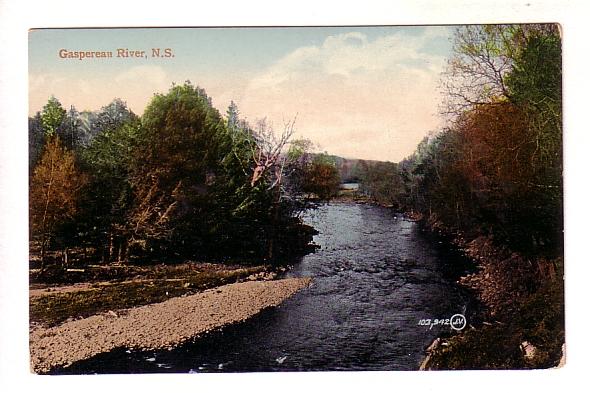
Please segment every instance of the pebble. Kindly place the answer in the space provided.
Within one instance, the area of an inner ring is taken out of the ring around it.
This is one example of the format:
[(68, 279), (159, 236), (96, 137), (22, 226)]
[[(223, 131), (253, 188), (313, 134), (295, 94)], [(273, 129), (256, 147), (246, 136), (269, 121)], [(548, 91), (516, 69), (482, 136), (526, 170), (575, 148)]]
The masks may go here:
[(312, 278), (291, 278), (271, 281), (250, 281), (225, 285), (219, 289), (213, 289), (185, 297), (175, 297), (163, 302), (130, 309), (114, 318), (109, 313), (71, 321), (58, 326), (47, 328), (37, 327), (30, 332), (30, 348), (32, 369), (38, 373), (45, 373), (56, 367), (62, 367), (120, 347), (131, 349), (156, 349), (171, 348), (203, 333), (249, 318), (266, 308), (277, 306), (298, 291), (310, 284)]

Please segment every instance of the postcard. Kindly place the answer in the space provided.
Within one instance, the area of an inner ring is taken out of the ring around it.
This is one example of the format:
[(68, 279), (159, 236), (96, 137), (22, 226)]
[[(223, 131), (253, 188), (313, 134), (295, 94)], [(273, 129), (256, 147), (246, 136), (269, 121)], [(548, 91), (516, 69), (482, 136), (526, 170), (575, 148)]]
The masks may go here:
[(99, 374), (465, 370), (511, 370), (556, 368), (565, 364), (563, 199), (562, 34), (557, 23), (492, 25), (91, 28), (38, 28), (29, 30), (29, 303), (31, 372), (38, 374)]

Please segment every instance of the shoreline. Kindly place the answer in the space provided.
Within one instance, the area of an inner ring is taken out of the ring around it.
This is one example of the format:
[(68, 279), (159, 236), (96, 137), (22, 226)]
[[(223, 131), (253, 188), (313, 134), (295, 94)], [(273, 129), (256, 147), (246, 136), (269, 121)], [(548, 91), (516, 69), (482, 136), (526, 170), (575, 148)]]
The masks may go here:
[[(462, 233), (453, 231), (431, 217), (420, 217), (420, 221), (426, 230), (445, 238), (463, 252), (477, 266), (475, 271), (459, 278), (457, 284), (473, 292), (483, 307), (479, 323), (462, 331), (436, 337), (425, 350), (419, 369), (423, 371), (436, 370), (524, 369), (542, 369), (560, 367), (565, 363), (565, 342), (563, 336), (563, 258), (547, 259), (541, 257), (528, 259), (505, 246), (494, 244), (492, 237), (480, 235), (474, 238), (465, 238)], [(477, 359), (464, 357), (466, 353), (478, 353)]]
[(248, 319), (264, 309), (277, 306), (300, 290), (311, 285), (311, 277), (263, 281), (251, 281), (229, 284), (217, 287), (192, 295), (172, 298), (163, 302), (112, 312), (112, 311), (69, 322), (53, 327), (37, 327), (30, 332), (30, 363), (32, 373), (45, 373), (56, 367), (66, 367), (75, 362), (121, 347), (146, 350), (172, 348), (209, 331)]

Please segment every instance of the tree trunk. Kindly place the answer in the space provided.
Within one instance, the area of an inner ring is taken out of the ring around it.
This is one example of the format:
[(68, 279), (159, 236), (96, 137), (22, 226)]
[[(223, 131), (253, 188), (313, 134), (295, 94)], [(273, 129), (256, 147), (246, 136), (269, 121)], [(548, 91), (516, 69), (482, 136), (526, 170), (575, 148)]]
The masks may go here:
[(108, 261), (109, 263), (113, 261), (114, 259), (114, 237), (112, 231), (109, 235), (109, 240), (108, 257)]
[(66, 270), (68, 267), (69, 261), (69, 257), (68, 248), (66, 247), (63, 252), (63, 265)]
[(43, 235), (41, 243), (41, 275), (44, 271), (46, 266), (45, 267), (46, 257), (46, 240), (44, 235)]
[(124, 262), (126, 258), (127, 244), (127, 239), (124, 237), (120, 239), (118, 257), (118, 262), (120, 263)]
[(276, 200), (273, 203), (273, 208), (271, 224), (272, 226), (269, 242), (268, 252), (267, 257), (269, 261), (272, 261), (274, 254), (274, 250), (276, 234), (276, 228), (278, 223), (279, 217), (280, 195), (280, 180), (277, 186)]

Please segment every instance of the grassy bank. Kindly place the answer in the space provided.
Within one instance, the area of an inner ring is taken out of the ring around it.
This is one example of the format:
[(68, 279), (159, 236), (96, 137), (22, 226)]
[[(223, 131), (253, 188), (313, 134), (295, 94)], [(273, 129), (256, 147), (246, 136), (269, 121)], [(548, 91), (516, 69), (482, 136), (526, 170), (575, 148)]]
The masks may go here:
[[(272, 277), (266, 266), (242, 267), (234, 266), (228, 267), (212, 264), (184, 264), (175, 266), (133, 267), (88, 269), (70, 272), (73, 277), (64, 277), (65, 281), (85, 284), (66, 291), (63, 286), (56, 287), (37, 282), (31, 286), (42, 293), (30, 298), (30, 323), (34, 325), (53, 326), (63, 322), (109, 311), (116, 312), (123, 309), (161, 302), (173, 297), (193, 294), (211, 288), (245, 279), (255, 279)], [(98, 281), (114, 274), (118, 278), (105, 281)]]

